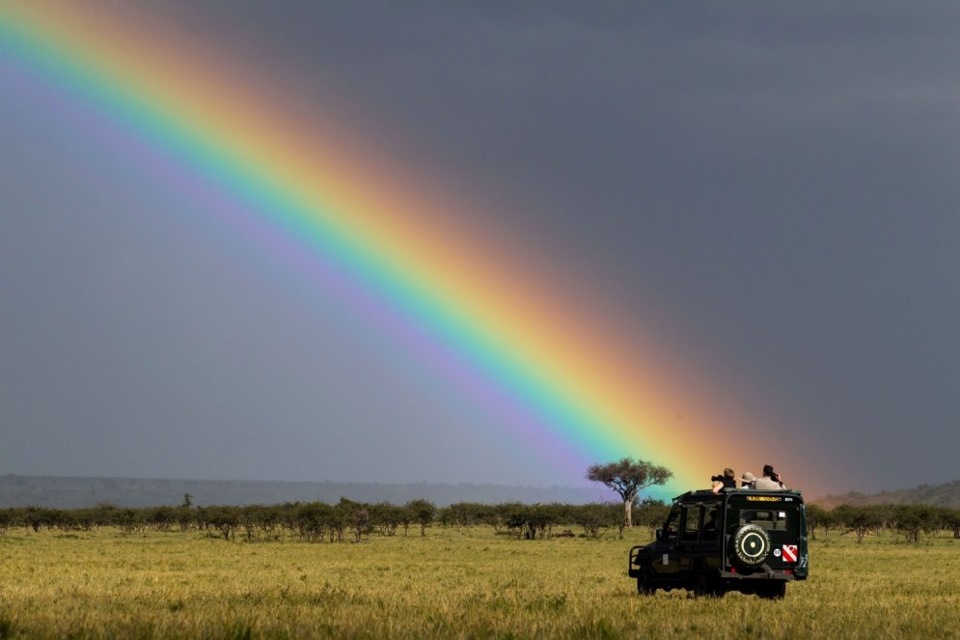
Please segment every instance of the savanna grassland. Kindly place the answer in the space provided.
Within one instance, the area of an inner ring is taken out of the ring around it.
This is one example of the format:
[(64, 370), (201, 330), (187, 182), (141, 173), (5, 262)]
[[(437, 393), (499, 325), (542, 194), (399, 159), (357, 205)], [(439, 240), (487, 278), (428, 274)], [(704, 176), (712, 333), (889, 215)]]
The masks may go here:
[(650, 538), (648, 528), (629, 529), (621, 540), (614, 530), (597, 539), (580, 537), (525, 540), (495, 533), (491, 527), (435, 527), (408, 535), (373, 536), (360, 543), (307, 543), (294, 538), (268, 541), (225, 540), (202, 530), (124, 533), (114, 528), (80, 531), (12, 529), (0, 537), (0, 638), (140, 638), (163, 637), (236, 638), (334, 637), (339, 638), (529, 638), (552, 637), (583, 638), (690, 637), (721, 638), (903, 638), (960, 637), (960, 540), (942, 535), (925, 537), (915, 545), (892, 533), (866, 536), (860, 545), (853, 536), (834, 535), (811, 543), (811, 579), (789, 585), (785, 600), (772, 601), (734, 593), (722, 598), (695, 598), (680, 590), (642, 598), (626, 574), (627, 549)]

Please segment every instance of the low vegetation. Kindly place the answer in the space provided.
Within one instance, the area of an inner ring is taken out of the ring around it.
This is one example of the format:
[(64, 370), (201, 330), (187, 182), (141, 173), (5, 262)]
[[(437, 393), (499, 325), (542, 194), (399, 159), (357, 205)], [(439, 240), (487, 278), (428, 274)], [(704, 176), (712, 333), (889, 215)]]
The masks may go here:
[[(291, 537), (308, 542), (362, 542), (373, 536), (380, 537), (406, 536), (413, 532), (423, 537), (433, 525), (460, 529), (477, 525), (488, 525), (496, 533), (525, 539), (548, 538), (561, 530), (572, 536), (571, 527), (590, 537), (598, 537), (603, 530), (614, 528), (622, 534), (624, 527), (622, 506), (615, 504), (565, 505), (561, 504), (533, 505), (510, 503), (495, 505), (460, 503), (439, 509), (427, 500), (413, 500), (402, 506), (387, 503), (369, 504), (355, 502), (344, 498), (334, 505), (317, 502), (273, 505), (191, 507), (190, 496), (185, 496), (184, 504), (178, 507), (122, 508), (106, 505), (87, 509), (65, 510), (31, 507), (0, 510), (0, 534), (9, 528), (26, 528), (32, 530), (91, 531), (112, 526), (125, 533), (140, 533), (150, 530), (164, 532), (197, 530), (228, 541), (240, 538), (250, 541), (284, 540)], [(658, 503), (644, 507), (644, 518), (637, 521), (653, 526), (663, 521), (667, 508)]]
[[(892, 508), (881, 526), (872, 522), (861, 537), (854, 522), (856, 510), (810, 511), (818, 520), (811, 546), (811, 580), (789, 586), (786, 599), (777, 603), (732, 593), (722, 599), (694, 598), (681, 591), (641, 598), (626, 573), (627, 549), (651, 539), (651, 527), (618, 528), (622, 506), (607, 506), (608, 525), (577, 524), (563, 505), (457, 505), (444, 509), (412, 504), (395, 527), (374, 506), (343, 502), (337, 505), (287, 505), (256, 508), (172, 507), (168, 511), (98, 508), (86, 513), (4, 509), (5, 533), (0, 538), (0, 638), (33, 637), (367, 638), (446, 637), (508, 638), (547, 637), (605, 638), (690, 635), (717, 638), (799, 638), (835, 636), (855, 638), (945, 637), (955, 632), (955, 616), (960, 607), (960, 542), (938, 512), (917, 512), (921, 525), (908, 524), (907, 512)], [(324, 517), (337, 511), (350, 515), (340, 537)], [(324, 535), (309, 536), (308, 515), (315, 512)], [(664, 508), (649, 504), (634, 512), (641, 519)], [(94, 523), (96, 513), (120, 519), (106, 524)], [(234, 523), (228, 536), (219, 517)], [(76, 520), (58, 519), (68, 513)]]
[(830, 507), (845, 505), (851, 506), (919, 504), (956, 509), (960, 509), (960, 479), (955, 481), (939, 484), (922, 484), (913, 488), (879, 492), (871, 494), (853, 492), (839, 495), (827, 496), (818, 500), (823, 506)]

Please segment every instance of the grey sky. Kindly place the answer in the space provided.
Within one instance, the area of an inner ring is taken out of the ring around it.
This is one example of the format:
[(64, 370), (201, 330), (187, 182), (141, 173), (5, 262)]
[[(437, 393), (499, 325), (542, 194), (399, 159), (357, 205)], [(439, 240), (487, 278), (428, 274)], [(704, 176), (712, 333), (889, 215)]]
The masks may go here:
[[(183, 28), (268, 63), (300, 88), (303, 102), (349, 104), (432, 166), (448, 188), (510, 204), (501, 228), (534, 239), (543, 255), (565, 255), (565, 267), (619, 301), (617, 310), (667, 340), (710, 375), (729, 376), (730, 392), (792, 438), (810, 439), (833, 461), (851, 466), (849, 489), (896, 488), (957, 479), (960, 406), (960, 182), (953, 175), (960, 159), (960, 8), (948, 3), (611, 3), (235, 2), (166, 4), (157, 11), (181, 21)], [(85, 109), (52, 108), (58, 94), (0, 60), (0, 472), (252, 479), (579, 483), (536, 462), (536, 453), (503, 446), (504, 437), (462, 397), (339, 304), (290, 274), (296, 268), (200, 210), (203, 205), (157, 181), (150, 167), (130, 167), (122, 148), (98, 146), (98, 129), (110, 124)]]

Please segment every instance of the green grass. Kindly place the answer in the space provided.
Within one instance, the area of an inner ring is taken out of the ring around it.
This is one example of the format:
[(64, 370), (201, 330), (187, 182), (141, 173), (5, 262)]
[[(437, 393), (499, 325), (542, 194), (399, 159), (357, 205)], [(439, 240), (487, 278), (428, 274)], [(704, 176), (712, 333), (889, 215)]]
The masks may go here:
[(481, 527), (461, 530), (434, 527), (425, 536), (372, 537), (368, 543), (309, 544), (297, 541), (227, 542), (199, 532), (122, 535), (116, 530), (76, 533), (13, 530), (0, 537), (0, 637), (113, 638), (122, 637), (275, 638), (298, 637), (374, 638), (438, 637), (515, 638), (565, 637), (574, 638), (698, 637), (713, 638), (901, 638), (960, 637), (960, 541), (942, 537), (908, 546), (891, 533), (859, 544), (833, 535), (830, 542), (812, 542), (810, 581), (788, 585), (787, 598), (778, 602), (732, 593), (721, 599), (695, 598), (680, 590), (642, 598), (626, 574), (627, 549), (648, 539), (647, 530), (627, 531), (627, 538), (517, 540)]

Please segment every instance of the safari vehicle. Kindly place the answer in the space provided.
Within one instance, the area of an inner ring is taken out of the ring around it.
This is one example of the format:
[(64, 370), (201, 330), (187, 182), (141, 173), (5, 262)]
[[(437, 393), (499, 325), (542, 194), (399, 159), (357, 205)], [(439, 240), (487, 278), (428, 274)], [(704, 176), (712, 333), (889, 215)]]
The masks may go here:
[(701, 595), (721, 596), (730, 590), (767, 598), (783, 598), (789, 581), (806, 579), (808, 575), (808, 557), (805, 507), (799, 491), (763, 491), (740, 489), (726, 489), (716, 494), (709, 490), (688, 492), (674, 499), (672, 508), (662, 528), (656, 531), (656, 540), (646, 545), (632, 547), (629, 554), (628, 574), (637, 580), (638, 592), (650, 595), (660, 588), (668, 591), (677, 588), (687, 589)]

